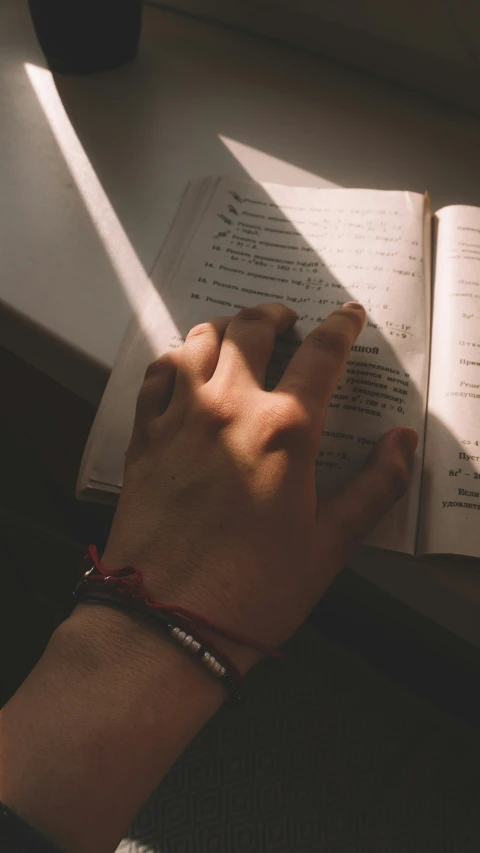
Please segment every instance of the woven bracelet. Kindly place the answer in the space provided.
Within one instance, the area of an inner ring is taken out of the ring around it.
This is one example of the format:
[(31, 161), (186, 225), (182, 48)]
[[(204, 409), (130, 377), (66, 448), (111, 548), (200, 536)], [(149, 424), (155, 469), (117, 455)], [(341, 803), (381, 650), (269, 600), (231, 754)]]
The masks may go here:
[(177, 605), (163, 604), (151, 595), (143, 584), (143, 574), (140, 569), (130, 566), (117, 570), (109, 570), (102, 565), (95, 546), (91, 545), (85, 559), (85, 573), (74, 591), (75, 600), (82, 603), (111, 606), (129, 612), (133, 612), (151, 621), (167, 635), (193, 655), (220, 681), (229, 694), (231, 705), (238, 706), (243, 700), (243, 680), (239, 671), (224, 653), (219, 652), (211, 642), (205, 638), (199, 627), (226, 637), (235, 642), (253, 647), (262, 653), (277, 658), (283, 657), (277, 651), (254, 641), (221, 628), (195, 613)]

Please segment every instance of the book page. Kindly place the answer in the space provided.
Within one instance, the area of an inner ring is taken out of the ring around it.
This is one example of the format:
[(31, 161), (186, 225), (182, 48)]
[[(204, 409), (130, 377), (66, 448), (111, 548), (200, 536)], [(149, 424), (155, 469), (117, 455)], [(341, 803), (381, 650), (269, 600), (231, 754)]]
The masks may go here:
[[(338, 306), (351, 299), (364, 303), (369, 318), (354, 348), (345, 373), (332, 400), (317, 461), (319, 495), (326, 496), (338, 491), (361, 466), (379, 437), (394, 425), (411, 425), (420, 433), (420, 446), (408, 499), (404, 499), (377, 530), (372, 544), (413, 553), (417, 525), (428, 367), (429, 318), (430, 220), (423, 195), (363, 190), (325, 190), (254, 184), (221, 179), (217, 185), (199, 225), (166, 285), (161, 260), (153, 275), (171, 324), (170, 334), (164, 319), (157, 352), (180, 346), (192, 326), (219, 314), (228, 314), (261, 302), (284, 301), (299, 312), (295, 333), (280, 343), (271, 366), (269, 388), (274, 385), (300, 340)], [(105, 481), (113, 473), (97, 466), (96, 478)]]
[(447, 553), (480, 556), (480, 536), (478, 530), (480, 503), (480, 209), (468, 206), (450, 206), (437, 213), (434, 298), (429, 395), (418, 550), (423, 553)]

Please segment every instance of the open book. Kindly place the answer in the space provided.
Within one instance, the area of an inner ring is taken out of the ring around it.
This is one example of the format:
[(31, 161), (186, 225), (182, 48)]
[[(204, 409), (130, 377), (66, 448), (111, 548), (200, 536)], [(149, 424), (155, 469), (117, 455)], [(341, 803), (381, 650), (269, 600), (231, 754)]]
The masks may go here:
[[(132, 320), (103, 398), (84, 455), (78, 483), (78, 496), (95, 500), (116, 497), (122, 486), (124, 456), (132, 426), (136, 395), (148, 363), (169, 348), (179, 347), (192, 325), (264, 301), (284, 301), (298, 311), (296, 334), (303, 337), (344, 301), (357, 300), (366, 307), (369, 316), (331, 403), (317, 460), (319, 495), (333, 494), (358, 470), (380, 435), (395, 425), (412, 425), (420, 435), (410, 490), (377, 528), (368, 544), (411, 554), (453, 553), (480, 557), (480, 379), (480, 208), (452, 205), (431, 216), (428, 196), (406, 192), (316, 189), (251, 183), (225, 178), (209, 178), (189, 184), (152, 275), (153, 285), (139, 314)], [(272, 364), (271, 384), (298, 342), (293, 334), (283, 340)]]

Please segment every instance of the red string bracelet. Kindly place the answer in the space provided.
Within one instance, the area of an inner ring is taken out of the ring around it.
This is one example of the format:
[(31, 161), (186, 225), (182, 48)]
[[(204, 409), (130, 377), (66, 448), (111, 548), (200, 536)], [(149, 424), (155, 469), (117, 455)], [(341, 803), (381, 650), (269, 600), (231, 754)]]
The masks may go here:
[(143, 586), (143, 571), (130, 565), (116, 570), (110, 570), (103, 566), (95, 545), (90, 545), (85, 560), (86, 570), (74, 593), (76, 600), (85, 603), (110, 605), (135, 612), (153, 620), (189, 651), (194, 653), (224, 684), (236, 704), (241, 703), (243, 692), (243, 679), (238, 670), (225, 654), (218, 652), (199, 630), (199, 627), (229, 639), (237, 643), (251, 647), (264, 654), (279, 659), (283, 658), (281, 653), (263, 644), (218, 626), (196, 613), (178, 605), (161, 603)]

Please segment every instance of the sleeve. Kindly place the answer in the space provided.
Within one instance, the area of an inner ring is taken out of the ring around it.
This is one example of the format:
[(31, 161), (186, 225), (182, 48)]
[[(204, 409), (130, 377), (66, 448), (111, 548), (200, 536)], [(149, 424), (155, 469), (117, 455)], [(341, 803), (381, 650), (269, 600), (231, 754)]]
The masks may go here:
[(0, 802), (0, 849), (1, 853), (65, 853), (35, 830), (25, 821), (7, 806)]

